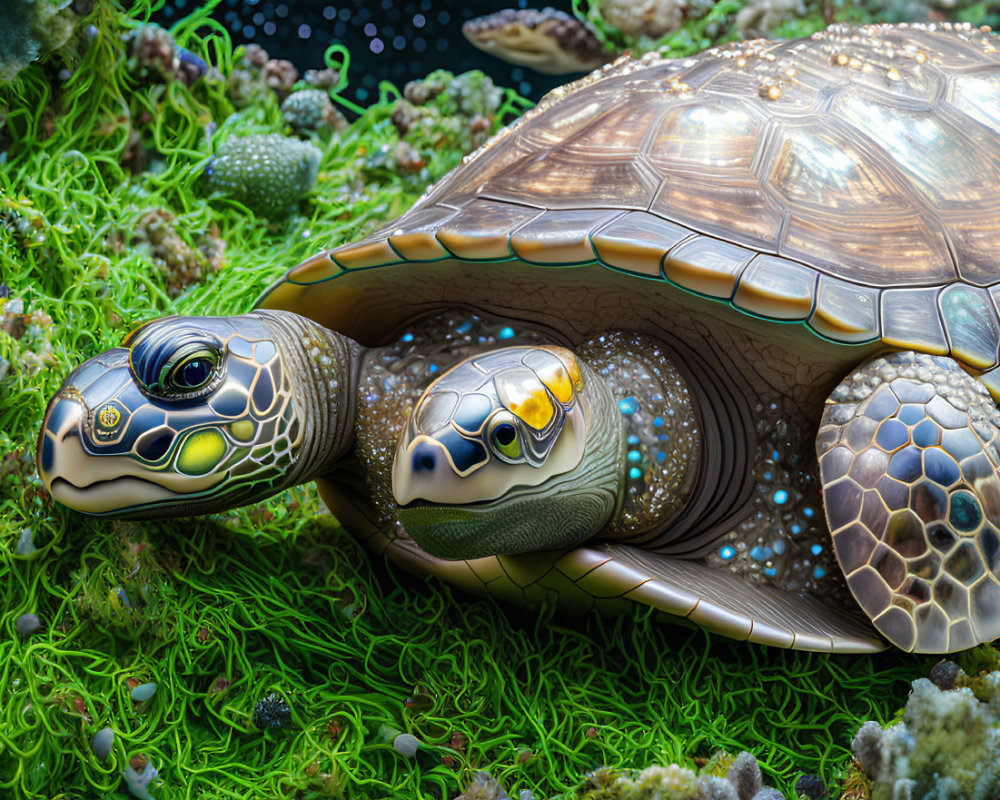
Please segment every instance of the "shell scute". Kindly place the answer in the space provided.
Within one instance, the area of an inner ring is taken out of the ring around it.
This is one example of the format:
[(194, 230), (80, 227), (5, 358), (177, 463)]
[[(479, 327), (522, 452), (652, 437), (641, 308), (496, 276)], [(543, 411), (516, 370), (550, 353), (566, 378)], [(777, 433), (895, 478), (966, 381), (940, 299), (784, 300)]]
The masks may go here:
[(881, 334), (879, 319), (879, 291), (874, 288), (820, 275), (814, 311), (809, 319), (809, 326), (818, 333), (836, 341), (859, 343), (877, 340)]
[(749, 312), (773, 319), (804, 320), (809, 316), (813, 308), (818, 274), (810, 268), (775, 256), (761, 255), (753, 259), (740, 276), (733, 302), (737, 307)]
[(663, 258), (673, 246), (693, 236), (690, 230), (645, 212), (629, 212), (599, 229), (592, 235), (591, 240), (601, 262), (607, 266), (651, 277), (660, 278)]
[(669, 251), (663, 265), (663, 274), (673, 283), (700, 294), (721, 299), (731, 299), (741, 272), (755, 255), (754, 251), (713, 238), (700, 236), (687, 239)]
[(437, 230), (436, 237), (454, 256), (472, 260), (510, 258), (513, 254), (509, 242), (511, 233), (545, 213), (540, 209), (532, 208), (484, 199), (478, 199), (464, 207), (452, 218)]
[(595, 261), (596, 255), (589, 238), (590, 232), (621, 216), (621, 212), (593, 209), (548, 211), (517, 229), (511, 236), (510, 246), (517, 257), (530, 263), (547, 264), (563, 264), (586, 263)]

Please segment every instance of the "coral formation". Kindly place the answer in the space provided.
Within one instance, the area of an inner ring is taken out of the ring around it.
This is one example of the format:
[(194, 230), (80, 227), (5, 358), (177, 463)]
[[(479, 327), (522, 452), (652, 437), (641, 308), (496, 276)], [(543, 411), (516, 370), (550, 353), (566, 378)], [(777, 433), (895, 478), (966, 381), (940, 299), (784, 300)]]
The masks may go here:
[(685, 0), (601, 0), (597, 5), (604, 21), (618, 30), (625, 36), (631, 39), (638, 39), (642, 37), (649, 39), (658, 39), (680, 27), (684, 20), (690, 3)]
[(329, 130), (340, 132), (348, 127), (347, 121), (341, 113), (335, 109), (327, 92), (320, 89), (301, 89), (290, 94), (282, 103), (280, 109), (283, 117), (296, 134), (304, 135)]
[(942, 689), (929, 679), (921, 678), (915, 681), (900, 720), (883, 729), (876, 722), (868, 721), (858, 731), (852, 743), (854, 757), (872, 783), (872, 800), (993, 800), (1000, 795), (1000, 672), (991, 672), (975, 680), (960, 672), (952, 689)]
[(13, 80), (23, 68), (46, 53), (59, 49), (68, 42), (80, 17), (88, 12), (91, 2), (79, 0), (4, 0), (0, 25), (0, 83)]
[(750, 0), (737, 14), (735, 20), (735, 28), (741, 38), (752, 38), (765, 37), (780, 26), (785, 24), (795, 19), (804, 17), (808, 12), (805, 0)]
[(279, 214), (287, 210), (290, 205), (310, 191), (315, 183), (322, 154), (314, 145), (277, 134), (264, 134), (243, 137), (233, 136), (226, 140), (219, 148), (209, 170), (210, 180), (214, 188), (243, 203), (253, 211), (267, 215)]
[(140, 76), (154, 76), (159, 79), (177, 80), (189, 86), (208, 72), (208, 64), (196, 55), (178, 46), (169, 32), (155, 24), (146, 24), (135, 29), (128, 38), (128, 51)]
[(131, 244), (140, 252), (147, 253), (164, 279), (168, 294), (174, 298), (189, 286), (203, 281), (213, 272), (221, 269), (225, 243), (218, 235), (217, 228), (201, 237), (197, 248), (190, 246), (177, 231), (173, 216), (165, 209), (153, 209), (140, 214), (133, 227)]

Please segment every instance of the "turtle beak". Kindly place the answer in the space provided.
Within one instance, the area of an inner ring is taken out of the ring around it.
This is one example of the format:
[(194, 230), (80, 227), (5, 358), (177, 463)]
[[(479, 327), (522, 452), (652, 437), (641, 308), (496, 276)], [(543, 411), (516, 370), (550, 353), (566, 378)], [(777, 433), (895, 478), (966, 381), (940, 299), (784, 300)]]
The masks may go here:
[(78, 511), (91, 514), (120, 514), (124, 507), (166, 500), (174, 496), (174, 492), (147, 480), (129, 476), (123, 469), (124, 458), (97, 458), (90, 446), (92, 429), (95, 424), (95, 408), (101, 414), (103, 409), (105, 424), (124, 427), (128, 410), (116, 400), (106, 404), (96, 402), (96, 398), (115, 395), (115, 389), (127, 381), (127, 350), (117, 349), (84, 363), (70, 374), (49, 403), (38, 440), (37, 461), (39, 476), (55, 500)]
[(394, 460), (392, 474), (392, 489), (396, 502), (400, 506), (405, 506), (417, 499), (440, 494), (442, 488), (450, 480), (454, 480), (454, 471), (446, 449), (443, 444), (426, 435), (420, 435), (410, 442), (406, 436), (401, 442)]

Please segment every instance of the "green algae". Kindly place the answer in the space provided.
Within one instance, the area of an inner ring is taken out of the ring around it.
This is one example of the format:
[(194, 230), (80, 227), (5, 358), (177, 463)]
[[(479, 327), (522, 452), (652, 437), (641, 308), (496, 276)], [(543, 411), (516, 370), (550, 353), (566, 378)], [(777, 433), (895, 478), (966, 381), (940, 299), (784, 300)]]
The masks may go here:
[[(241, 202), (212, 191), (204, 170), (228, 136), (284, 132), (277, 96), (240, 109), (230, 101), (224, 78), (238, 61), (224, 29), (200, 10), (171, 30), (176, 41), (220, 70), (192, 84), (152, 79), (128, 60), (125, 37), (150, 14), (151, 3), (139, 2), (128, 16), (102, 2), (81, 23), (95, 27), (0, 89), (0, 105), (9, 109), (0, 137), (7, 149), (0, 173), (0, 269), (9, 296), (0, 308), (0, 626), (0, 794), (17, 798), (128, 798), (122, 775), (138, 755), (159, 772), (149, 789), (156, 798), (452, 797), (483, 769), (510, 791), (529, 788), (540, 798), (570, 791), (597, 765), (628, 769), (708, 757), (719, 749), (754, 752), (770, 784), (789, 790), (801, 771), (834, 779), (850, 765), (850, 738), (864, 719), (888, 720), (928, 661), (900, 654), (833, 657), (750, 646), (708, 636), (639, 607), (618, 618), (568, 618), (510, 609), (401, 574), (364, 550), (321, 509), (312, 487), (301, 487), (251, 508), (192, 522), (122, 523), (86, 518), (51, 503), (35, 476), (33, 446), (47, 398), (73, 365), (115, 345), (135, 323), (164, 314), (230, 314), (246, 310), (262, 289), (299, 261), (397, 216), (462, 157), (461, 131), (420, 129), (412, 143), (423, 160), (419, 172), (400, 173), (375, 158), (405, 141), (392, 117), (400, 91), (383, 84), (379, 103), (361, 110), (333, 95), (334, 104), (356, 118), (348, 130), (312, 143), (322, 151), (316, 188), (283, 217), (258, 219)], [(226, 248), (191, 284), (172, 286), (153, 249), (134, 238), (150, 216), (168, 221), (182, 251), (220, 240)], [(261, 731), (252, 724), (256, 705), (273, 693), (288, 701), (291, 723)], [(398, 754), (380, 730), (410, 733), (424, 745), (411, 761)], [(492, 118), (492, 129), (526, 106), (508, 91)], [(90, 740), (106, 726), (115, 732), (109, 759), (94, 756)], [(42, 629), (22, 638), (14, 622), (26, 613), (39, 615)], [(157, 694), (137, 705), (129, 691), (144, 682), (157, 684)], [(334, 46), (327, 66), (347, 75), (348, 54)], [(435, 96), (435, 108), (465, 100)]]

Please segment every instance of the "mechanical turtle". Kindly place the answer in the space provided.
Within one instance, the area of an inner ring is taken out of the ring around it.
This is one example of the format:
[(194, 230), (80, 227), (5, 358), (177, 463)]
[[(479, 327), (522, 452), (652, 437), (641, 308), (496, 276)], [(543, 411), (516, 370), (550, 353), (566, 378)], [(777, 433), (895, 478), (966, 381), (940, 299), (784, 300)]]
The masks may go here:
[(74, 369), (48, 407), (38, 447), (39, 472), (57, 501), (91, 514), (139, 518), (204, 513), (244, 504), (313, 478), (334, 515), (374, 547), (416, 571), (435, 574), (460, 586), (528, 604), (552, 595), (570, 606), (636, 600), (729, 636), (772, 645), (830, 651), (874, 651), (887, 641), (904, 650), (946, 653), (1000, 636), (1000, 316), (1000, 38), (974, 27), (835, 27), (802, 41), (752, 41), (681, 60), (623, 60), (553, 93), (438, 183), (407, 214), (360, 242), (320, 253), (287, 273), (247, 315), (228, 318), (167, 318), (143, 324), (115, 348)]

